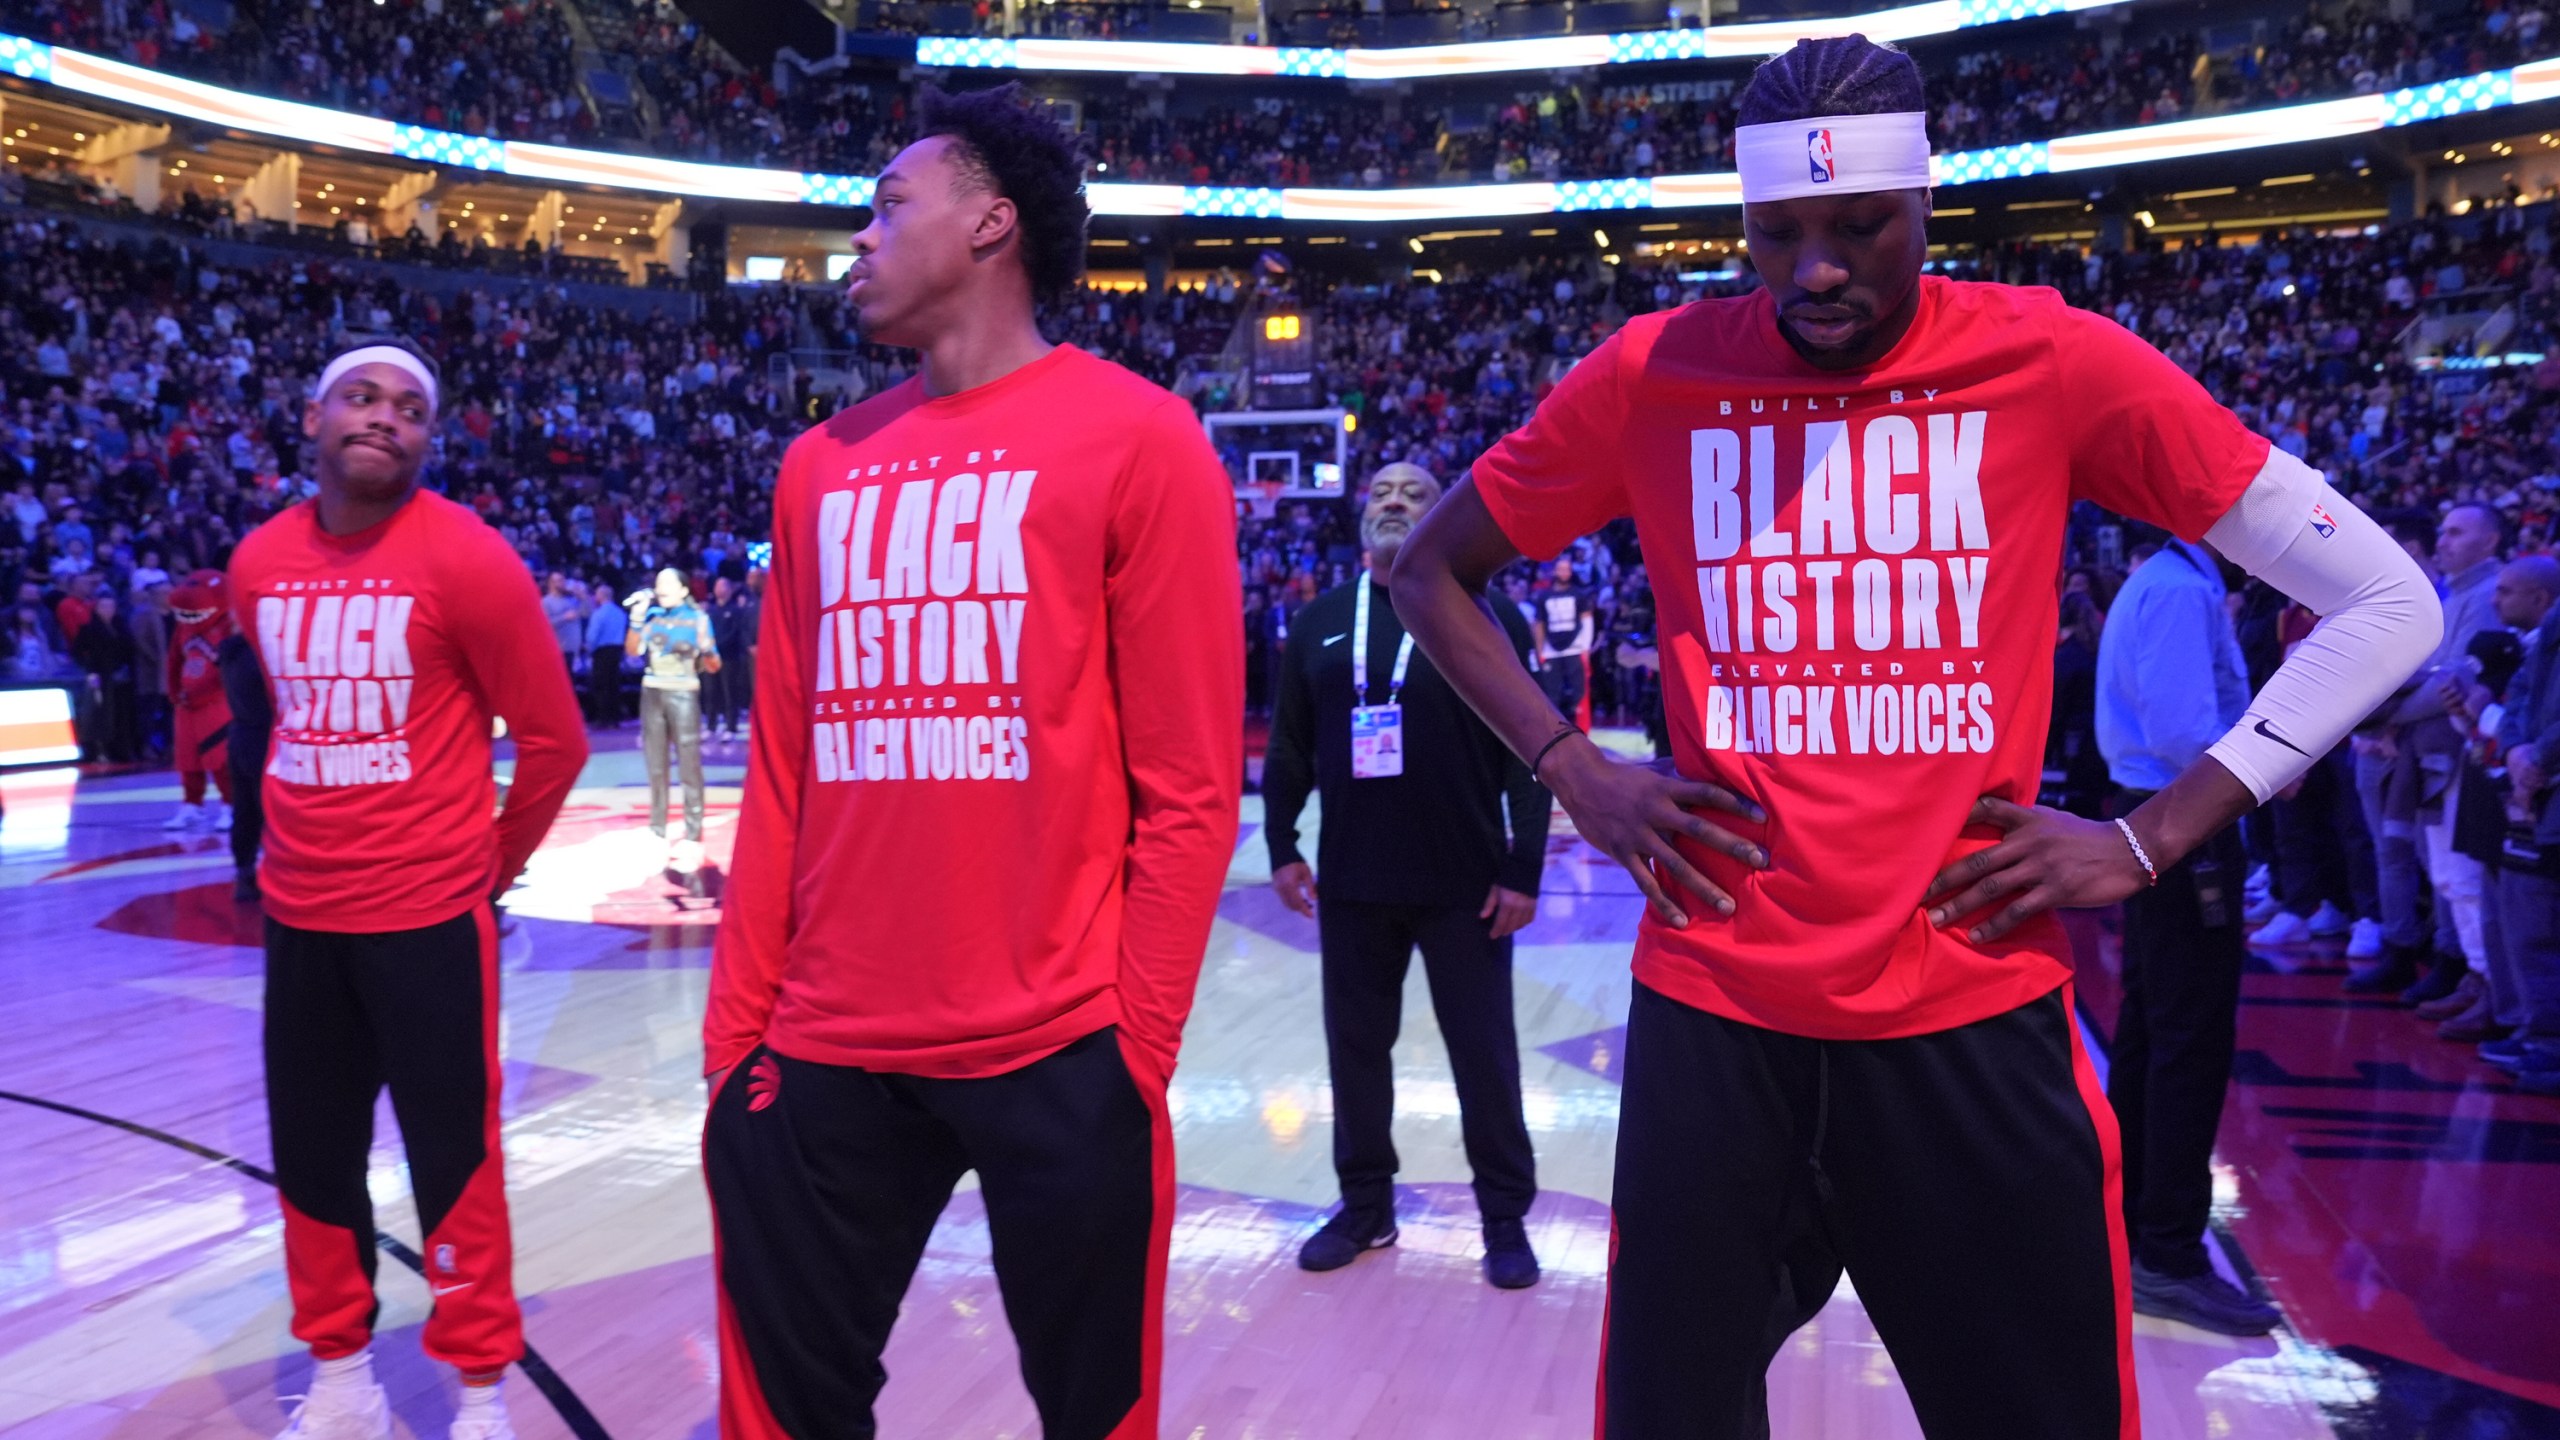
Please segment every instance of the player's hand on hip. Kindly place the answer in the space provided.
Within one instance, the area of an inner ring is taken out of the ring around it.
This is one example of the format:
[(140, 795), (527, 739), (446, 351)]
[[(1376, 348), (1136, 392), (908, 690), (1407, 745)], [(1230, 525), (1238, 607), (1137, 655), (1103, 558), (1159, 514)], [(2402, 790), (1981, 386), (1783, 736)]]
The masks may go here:
[(1285, 906), (1300, 915), (1313, 918), (1318, 895), (1316, 881), (1309, 866), (1304, 861), (1285, 864), (1273, 871), (1271, 884)]
[(2528, 744), (2509, 750), (2506, 755), (2506, 770), (2520, 792), (2529, 797), (2542, 789), (2547, 779), (2534, 748)]
[(2026, 807), (1986, 795), (1970, 811), (1967, 824), (1990, 824), (2006, 832), (2001, 840), (1942, 869), (1923, 897), (1931, 924), (1946, 925), (1980, 915), (1966, 934), (1976, 944), (1997, 940), (2032, 917), (2056, 908), (2100, 906), (2128, 897), (2151, 883), (2118, 827), (2044, 807)]
[(1767, 818), (1761, 808), (1722, 786), (1680, 777), (1667, 761), (1642, 764), (1616, 761), (1586, 736), (1557, 745), (1540, 766), (1540, 777), (1573, 819), (1581, 838), (1626, 868), (1663, 922), (1685, 929), (1689, 913), (1657, 877), (1655, 867), (1719, 914), (1733, 914), (1734, 899), (1674, 849), (1672, 837), (1684, 837), (1756, 869), (1768, 867), (1768, 855), (1760, 846), (1693, 812), (1712, 809), (1759, 824)]
[(1499, 940), (1519, 931), (1536, 919), (1538, 901), (1536, 897), (1512, 890), (1497, 884), (1493, 886), (1479, 913), (1479, 918), (1490, 921), (1490, 938)]

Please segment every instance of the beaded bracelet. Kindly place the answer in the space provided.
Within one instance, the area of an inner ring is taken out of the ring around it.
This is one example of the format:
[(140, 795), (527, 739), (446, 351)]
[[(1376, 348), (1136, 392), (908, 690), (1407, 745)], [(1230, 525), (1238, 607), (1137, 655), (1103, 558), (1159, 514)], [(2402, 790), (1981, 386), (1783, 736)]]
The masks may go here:
[(2120, 817), (2113, 820), (2129, 846), (2134, 857), (2146, 873), (2150, 885), (2156, 887), (2159, 881), (2159, 874), (2153, 862), (2126, 819)]

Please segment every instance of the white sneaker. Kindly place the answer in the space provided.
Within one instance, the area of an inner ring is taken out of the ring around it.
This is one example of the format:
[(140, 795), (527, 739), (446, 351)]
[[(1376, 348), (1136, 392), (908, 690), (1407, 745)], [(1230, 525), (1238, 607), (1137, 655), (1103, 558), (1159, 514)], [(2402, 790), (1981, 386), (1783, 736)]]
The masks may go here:
[(316, 1385), (312, 1395), (300, 1398), (278, 1440), (388, 1440), (392, 1432), (387, 1397), (379, 1383), (367, 1382), (357, 1385)]
[(458, 1408), (448, 1434), (448, 1440), (516, 1440), (502, 1396), (493, 1394), (483, 1401), (462, 1404)]
[(205, 828), (217, 832), (226, 832), (231, 829), (234, 817), (233, 810), (229, 803), (218, 801), (208, 801), (204, 807), (206, 817)]
[(2253, 899), (2244, 910), (2244, 922), (2251, 925), (2264, 925), (2283, 912), (2282, 902), (2271, 895)]
[(2249, 937), (2249, 944), (2260, 946), (2287, 946), (2307, 943), (2312, 937), (2310, 926), (2303, 917), (2288, 910), (2279, 913)]
[(2323, 939), (2348, 934), (2352, 923), (2351, 918), (2337, 909), (2333, 902), (2324, 901), (2317, 912), (2308, 920), (2308, 930), (2311, 937)]
[(2351, 937), (2345, 951), (2346, 957), (2352, 960), (2366, 960), (2380, 957), (2383, 952), (2383, 932), (2379, 921), (2371, 919), (2357, 919), (2351, 927)]
[(182, 803), (160, 828), (175, 831), (196, 829), (204, 822), (204, 808), (201, 804)]

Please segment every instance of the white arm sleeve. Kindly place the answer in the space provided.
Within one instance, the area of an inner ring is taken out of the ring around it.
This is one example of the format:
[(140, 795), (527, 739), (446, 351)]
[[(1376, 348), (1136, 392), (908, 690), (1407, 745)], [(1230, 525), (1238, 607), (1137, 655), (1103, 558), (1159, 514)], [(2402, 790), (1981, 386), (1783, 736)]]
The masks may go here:
[(2203, 538), (2221, 555), (2323, 618), (2266, 683), (2235, 727), (2206, 751), (2244, 783), (2261, 804), (2303, 774), (2422, 665), (2439, 643), (2443, 623), (2440, 602), (2413, 560), (2381, 527), (2337, 493), (2319, 473), (2283, 450), (2271, 448), (2266, 465), (2229, 511)]

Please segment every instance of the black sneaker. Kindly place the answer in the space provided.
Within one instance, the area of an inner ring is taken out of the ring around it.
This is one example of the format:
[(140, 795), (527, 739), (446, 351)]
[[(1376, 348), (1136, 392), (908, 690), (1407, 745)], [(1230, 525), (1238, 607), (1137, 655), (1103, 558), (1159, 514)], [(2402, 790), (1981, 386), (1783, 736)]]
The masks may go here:
[(2477, 1053), (2481, 1061), (2498, 1068), (2512, 1071), (2524, 1067), (2532, 1041), (2520, 1034), (2512, 1034), (2504, 1038), (2490, 1039), (2479, 1045)]
[(2136, 1262), (2132, 1267), (2133, 1307), (2137, 1313), (2182, 1322), (2214, 1333), (2236, 1336), (2267, 1335), (2282, 1318), (2274, 1306), (2244, 1293), (2210, 1270), (2194, 1277), (2170, 1277)]
[(2462, 955), (2450, 955), (2439, 952), (2433, 957), (2430, 967), (2415, 983), (2403, 989), (2400, 998), (2402, 1003), (2415, 1006), (2431, 1003), (2451, 996), (2469, 973), (2467, 960)]
[(1483, 1228), (1485, 1247), (1484, 1271), (1488, 1282), (1497, 1288), (1512, 1290), (1529, 1288), (1537, 1284), (1541, 1277), (1540, 1267), (1526, 1235), (1523, 1220), (1513, 1219), (1486, 1219)]
[(1399, 1235), (1391, 1212), (1345, 1207), (1303, 1244), (1298, 1261), (1302, 1270), (1322, 1272), (1343, 1268), (1367, 1251), (1394, 1246)]
[(2415, 984), (2419, 978), (2418, 953), (2413, 947), (2387, 946), (2384, 960), (2373, 965), (2354, 968), (2340, 988), (2350, 994), (2395, 994)]

